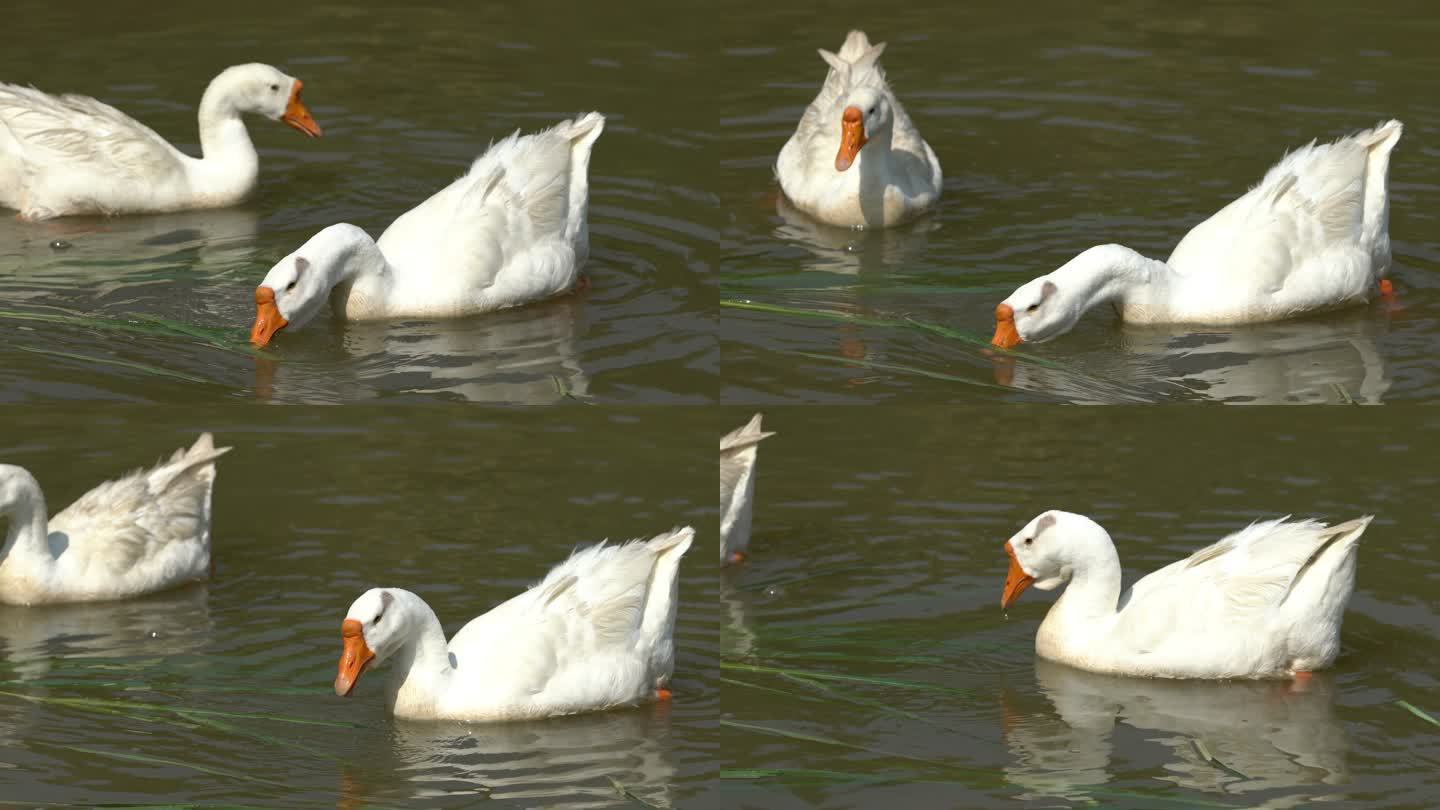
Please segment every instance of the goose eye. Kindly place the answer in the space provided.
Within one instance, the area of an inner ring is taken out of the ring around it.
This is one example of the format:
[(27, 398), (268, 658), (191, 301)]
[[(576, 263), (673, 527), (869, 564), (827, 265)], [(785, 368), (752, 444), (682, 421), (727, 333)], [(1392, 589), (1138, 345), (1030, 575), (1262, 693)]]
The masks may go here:
[(873, 116), (876, 111), (876, 107), (872, 105), (868, 110), (868, 114)]
[(271, 84), (269, 89), (273, 92), (278, 92), (279, 88), (279, 84)]
[(297, 285), (298, 281), (292, 281), (286, 286), (286, 290), (289, 291), (293, 290)]
[(1033, 538), (1025, 538), (1023, 541), (1024, 545), (1030, 546), (1033, 542)]
[(381, 613), (377, 614), (375, 618), (371, 624), (378, 624), (384, 616), (383, 610)]
[(1040, 304), (1036, 303), (1031, 305), (1027, 307), (1026, 312), (1034, 312), (1039, 308)]

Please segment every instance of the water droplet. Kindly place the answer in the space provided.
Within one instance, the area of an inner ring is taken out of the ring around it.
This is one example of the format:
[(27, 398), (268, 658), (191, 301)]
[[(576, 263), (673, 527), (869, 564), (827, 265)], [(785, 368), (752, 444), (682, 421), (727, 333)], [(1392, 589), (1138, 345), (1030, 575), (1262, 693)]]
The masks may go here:
[(149, 634), (149, 637), (153, 639), (159, 637), (159, 635), (157, 631), (152, 630)]
[(55, 239), (50, 244), (50, 248), (54, 250), (66, 250), (72, 248), (72, 243), (62, 239)]
[(784, 597), (784, 589), (779, 586), (769, 586), (764, 591), (764, 596), (768, 599), (776, 599)]

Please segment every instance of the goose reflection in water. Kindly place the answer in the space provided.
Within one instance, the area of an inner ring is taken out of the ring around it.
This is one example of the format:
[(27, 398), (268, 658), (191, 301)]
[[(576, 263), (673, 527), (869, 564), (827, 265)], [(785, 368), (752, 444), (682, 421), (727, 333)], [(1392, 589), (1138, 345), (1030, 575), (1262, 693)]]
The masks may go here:
[[(1113, 381), (1117, 396), (1148, 390), (1154, 398), (1200, 398), (1224, 402), (1264, 404), (1309, 403), (1381, 404), (1392, 383), (1379, 342), (1386, 328), (1368, 309), (1311, 319), (1243, 327), (1225, 331), (1160, 327), (1123, 328), (1121, 353), (1112, 358), (1085, 357), (1061, 360), (1068, 368), (1053, 368), (1013, 357), (996, 357), (995, 381), (1021, 389), (1056, 394), (1078, 402), (1107, 402), (1105, 381)], [(1096, 378), (1080, 385), (1076, 378), (1091, 374)]]
[(51, 220), (40, 223), (22, 223), (0, 216), (0, 263), (9, 266), (8, 256), (23, 259), (14, 265), (28, 274), (53, 280), (57, 271), (64, 277), (92, 282), (113, 278), (116, 286), (135, 281), (134, 272), (149, 267), (173, 272), (175, 263), (199, 266), (251, 260), (261, 249), (257, 246), (260, 218), (258, 212), (237, 207), (118, 218), (82, 217)]
[[(323, 402), (397, 394), (446, 395), (468, 401), (539, 404), (589, 397), (590, 379), (580, 360), (578, 340), (585, 330), (583, 300), (575, 295), (552, 301), (453, 321), (404, 321), (334, 324), (327, 335), (324, 330), (293, 336), (281, 357), (255, 356), (255, 395), (258, 399), (291, 402)], [(352, 362), (341, 363), (319, 348), (322, 342), (337, 340)]]
[[(1332, 673), (1317, 673), (1301, 686), (1288, 681), (1189, 681), (1127, 678), (1089, 673), (1037, 658), (1036, 675), (1040, 690), (1049, 700), (1059, 718), (1015, 712), (1006, 695), (1004, 739), (1015, 760), (1005, 770), (1008, 780), (1026, 789), (1026, 798), (1050, 797), (1077, 800), (1087, 797), (1087, 788), (1112, 781), (1117, 773), (1153, 760), (1158, 751), (1165, 761), (1166, 779), (1188, 789), (1235, 793), (1348, 783), (1348, 738), (1335, 710), (1336, 687)], [(1264, 807), (1282, 807), (1308, 803), (1311, 797), (1292, 795)], [(1144, 747), (1137, 747), (1119, 726), (1140, 732)]]
[(213, 627), (208, 607), (208, 586), (201, 584), (138, 599), (110, 602), (28, 607), (0, 606), (0, 646), (4, 660), (21, 680), (38, 680), (72, 659), (150, 659), (196, 652), (212, 641)]
[(773, 231), (775, 239), (802, 247), (812, 253), (812, 259), (803, 264), (806, 270), (853, 275), (864, 273), (888, 273), (899, 267), (904, 267), (910, 258), (924, 255), (929, 245), (929, 234), (941, 226), (932, 218), (923, 218), (914, 223), (894, 228), (860, 230), (824, 225), (802, 213), (782, 195), (776, 197), (776, 212), (782, 222)]
[[(471, 807), (486, 799), (512, 801), (559, 810), (586, 808), (647, 806), (673, 808), (672, 784), (678, 772), (669, 755), (669, 703), (659, 703), (639, 708), (529, 722), (472, 724), (395, 721), (391, 736), (366, 734), (361, 745), (367, 748), (387, 747), (385, 751), (359, 751), (350, 761), (372, 763), (395, 759), (395, 768), (347, 767), (342, 771), (339, 807), (364, 807), (372, 800), (382, 804), (403, 792), (408, 799), (438, 806)], [(372, 783), (374, 774), (402, 775), (407, 781), (403, 786)]]

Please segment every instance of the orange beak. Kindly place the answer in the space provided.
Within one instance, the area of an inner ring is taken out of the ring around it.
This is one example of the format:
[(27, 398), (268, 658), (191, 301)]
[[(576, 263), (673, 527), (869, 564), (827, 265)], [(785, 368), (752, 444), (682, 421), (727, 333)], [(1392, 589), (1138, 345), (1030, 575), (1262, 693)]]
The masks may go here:
[(314, 120), (310, 112), (300, 98), (302, 82), (296, 79), (285, 111), (280, 120), (295, 129), (311, 137), (318, 137), (322, 136), (322, 130)]
[(996, 328), (991, 344), (1004, 349), (1010, 349), (1022, 342), (1014, 321), (1014, 313), (1012, 307), (1003, 303), (997, 306), (995, 314), (996, 322)]
[(352, 692), (356, 683), (374, 657), (374, 653), (368, 647), (363, 635), (363, 628), (359, 620), (347, 619), (342, 624), (343, 651), (338, 666), (338, 670), (334, 685), (337, 696), (346, 697)]
[(251, 343), (259, 347), (263, 347), (269, 343), (276, 332), (288, 325), (288, 321), (281, 316), (276, 305), (274, 289), (260, 285), (256, 290), (255, 296), (257, 312), (250, 339)]
[(1001, 603), (1002, 609), (1007, 609), (1034, 580), (1034, 578), (1026, 574), (1017, 559), (1011, 543), (1007, 541), (1003, 547), (1010, 561), (1006, 581), (1002, 595)]
[(866, 144), (867, 140), (865, 134), (862, 114), (858, 107), (850, 106), (845, 109), (842, 116), (842, 135), (841, 144), (835, 160), (835, 167), (838, 172), (844, 172), (852, 165), (861, 148)]

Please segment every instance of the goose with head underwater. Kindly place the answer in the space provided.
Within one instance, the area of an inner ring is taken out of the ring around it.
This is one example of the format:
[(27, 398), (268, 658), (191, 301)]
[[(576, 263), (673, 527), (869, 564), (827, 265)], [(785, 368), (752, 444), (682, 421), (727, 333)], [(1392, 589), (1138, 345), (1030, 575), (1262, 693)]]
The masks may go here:
[(465, 721), (498, 721), (543, 718), (667, 700), (675, 661), (674, 638), (680, 560), (693, 541), (694, 529), (685, 526), (654, 537), (617, 544), (602, 543), (576, 551), (534, 586), (467, 623), (447, 642), (438, 617), (417, 594), (398, 588), (374, 588), (353, 602), (342, 624), (343, 648), (334, 685), (337, 696), (350, 695), (364, 671), (389, 659), (394, 664), (386, 695), (393, 716), (414, 719)]
[(593, 144), (603, 131), (604, 117), (594, 112), (530, 135), (515, 133), (488, 148), (464, 175), (394, 221), (376, 241), (358, 226), (342, 223), (325, 228), (271, 268), (255, 292), (256, 313), (250, 342), (265, 347), (281, 329), (297, 330), (313, 320), (328, 300), (334, 318), (351, 321), (403, 318), (456, 318), (524, 305), (573, 291), (588, 255), (588, 166)]
[(1391, 153), (1402, 134), (1402, 123), (1394, 120), (1330, 143), (1305, 145), (1280, 160), (1258, 185), (1188, 232), (1164, 263), (1117, 244), (1093, 246), (1054, 271), (1024, 284), (996, 307), (993, 345), (1008, 349), (1024, 342), (1043, 342), (1070, 331), (1087, 311), (1104, 304), (1112, 305), (1123, 321), (1141, 324), (1174, 323), (1229, 325), (1269, 322), (1364, 302), (1377, 293), (1389, 295), (1388, 170)]

